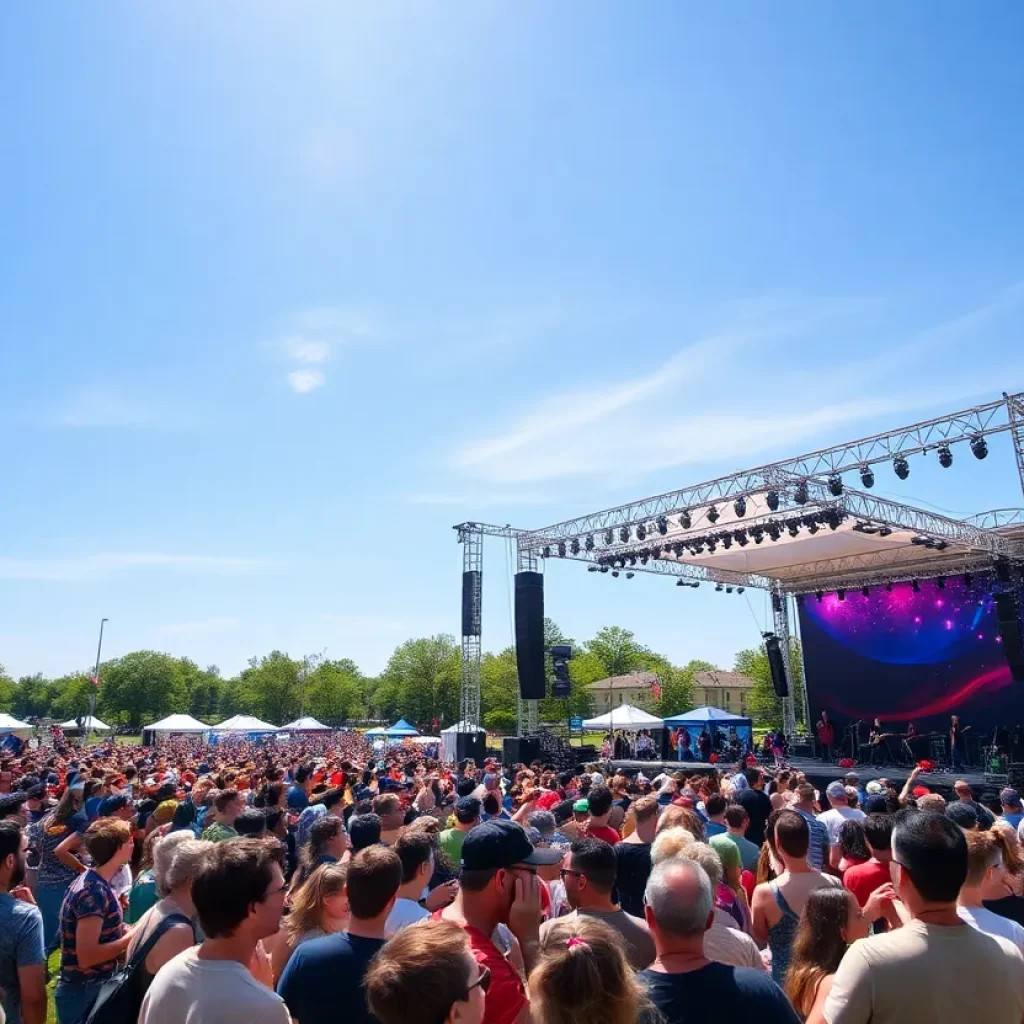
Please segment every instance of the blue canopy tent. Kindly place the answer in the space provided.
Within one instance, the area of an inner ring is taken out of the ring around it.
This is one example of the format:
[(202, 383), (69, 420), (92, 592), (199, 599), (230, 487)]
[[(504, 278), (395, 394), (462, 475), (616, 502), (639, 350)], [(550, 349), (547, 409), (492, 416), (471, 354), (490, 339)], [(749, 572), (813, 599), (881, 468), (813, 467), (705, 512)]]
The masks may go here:
[(753, 747), (752, 728), (752, 719), (745, 716), (735, 715), (717, 708), (705, 706), (664, 719), (665, 730), (677, 730), (685, 728), (690, 735), (694, 757), (698, 757), (696, 738), (705, 727), (712, 737), (712, 750), (717, 749), (717, 734), (734, 730), (745, 753)]
[(415, 737), (420, 735), (419, 731), (412, 726), (403, 719), (401, 719), (386, 730), (385, 735), (389, 738), (394, 738)]

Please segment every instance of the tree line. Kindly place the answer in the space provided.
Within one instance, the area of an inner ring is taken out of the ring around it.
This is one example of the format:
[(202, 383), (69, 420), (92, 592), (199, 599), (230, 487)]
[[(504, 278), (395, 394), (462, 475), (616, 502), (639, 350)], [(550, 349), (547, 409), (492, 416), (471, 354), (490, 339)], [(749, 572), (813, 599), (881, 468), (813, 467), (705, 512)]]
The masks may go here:
[[(96, 715), (111, 725), (139, 728), (173, 712), (186, 713), (212, 725), (236, 713), (251, 714), (279, 726), (307, 713), (334, 727), (369, 720), (391, 721), (404, 716), (424, 731), (458, 721), (461, 678), (461, 650), (454, 637), (444, 634), (408, 640), (396, 648), (380, 676), (366, 676), (350, 658), (325, 660), (314, 666), (279, 651), (252, 658), (239, 674), (225, 679), (215, 664), (203, 668), (191, 660), (153, 651), (137, 651), (101, 663), (98, 688), (87, 670), (51, 679), (37, 674), (13, 680), (0, 668), (0, 708), (19, 718), (53, 718), (61, 721), (86, 715), (91, 695), (96, 694)], [(654, 715), (669, 715), (692, 709), (694, 675), (715, 666), (696, 659), (681, 667), (639, 643), (633, 633), (620, 627), (604, 627), (592, 639), (579, 643), (563, 635), (551, 619), (545, 621), (545, 644), (569, 643), (576, 649), (570, 665), (571, 694), (567, 701), (546, 698), (539, 706), (541, 722), (565, 722), (567, 717), (593, 715), (595, 705), (588, 685), (604, 678), (640, 671), (655, 672), (658, 678), (661, 696), (649, 695), (640, 703)], [(483, 725), (491, 731), (512, 732), (516, 725), (518, 678), (514, 648), (483, 655), (481, 669), (481, 708)], [(733, 669), (753, 678), (755, 685), (748, 697), (748, 711), (760, 726), (782, 725), (781, 701), (773, 693), (767, 659), (762, 648), (738, 652)], [(794, 671), (798, 671), (800, 657), (793, 657)], [(799, 677), (793, 689), (800, 693)]]

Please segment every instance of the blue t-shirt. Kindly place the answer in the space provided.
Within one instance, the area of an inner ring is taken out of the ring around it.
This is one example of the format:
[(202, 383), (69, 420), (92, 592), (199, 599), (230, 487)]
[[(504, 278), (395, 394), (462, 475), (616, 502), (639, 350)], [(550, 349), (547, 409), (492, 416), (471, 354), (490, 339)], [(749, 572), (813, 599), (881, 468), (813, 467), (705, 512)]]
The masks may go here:
[(705, 834), (707, 839), (717, 835), (727, 834), (727, 827), (722, 824), (708, 821), (705, 826)]
[(1009, 813), (1005, 813), (1001, 816), (1001, 820), (1005, 821), (1011, 825), (1016, 830), (1020, 824), (1021, 820), (1024, 820), (1024, 813), (1016, 812)]
[(86, 800), (84, 810), (90, 822), (96, 819), (99, 813), (99, 810), (104, 798), (95, 796)]
[(328, 936), (303, 943), (295, 949), (277, 986), (277, 992), (285, 1001), (292, 1017), (304, 1024), (334, 1024), (342, 1012), (346, 1024), (375, 1024), (376, 1020), (368, 1008), (363, 982), (366, 970), (375, 953), (383, 947), (385, 941), (336, 933)]
[(286, 797), (286, 805), (289, 810), (303, 811), (309, 804), (309, 798), (304, 789), (297, 785), (293, 785), (287, 790)]
[(0, 896), (0, 1002), (6, 1015), (7, 1024), (22, 1024), (21, 1003), (17, 969), (45, 963), (42, 915), (36, 906), (14, 898), (4, 891)]
[(753, 968), (738, 968), (715, 962), (689, 973), (667, 974), (645, 969), (637, 975), (646, 986), (651, 1001), (664, 1018), (663, 1024), (702, 1024), (710, 1020), (754, 1021), (758, 1024), (799, 1024), (799, 1018), (781, 990), (767, 974)]

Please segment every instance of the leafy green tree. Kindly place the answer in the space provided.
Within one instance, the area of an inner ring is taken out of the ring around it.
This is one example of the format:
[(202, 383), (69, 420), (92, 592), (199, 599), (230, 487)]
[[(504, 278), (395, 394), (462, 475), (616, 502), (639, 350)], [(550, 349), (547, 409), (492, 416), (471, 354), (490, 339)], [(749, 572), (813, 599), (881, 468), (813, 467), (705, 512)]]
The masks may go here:
[(51, 681), (44, 678), (40, 672), (34, 675), (22, 677), (14, 688), (11, 698), (11, 714), (20, 719), (49, 717), (55, 694)]
[(391, 656), (375, 695), (378, 709), (388, 712), (387, 717), (400, 715), (429, 729), (435, 718), (441, 724), (456, 722), (458, 717), (461, 679), (461, 653), (452, 636), (443, 634), (432, 637), (410, 640), (399, 646)]
[(50, 713), (60, 721), (81, 717), (87, 717), (91, 697), (97, 691), (88, 672), (81, 672), (62, 677), (53, 681), (53, 700)]
[(505, 710), (493, 710), (486, 713), (483, 720), (484, 727), (491, 732), (507, 734), (514, 734), (517, 727), (517, 713)]
[(253, 657), (240, 675), (231, 695), (237, 706), (237, 712), (252, 714), (274, 725), (282, 725), (298, 716), (299, 707), (299, 673), (302, 668), (302, 663), (277, 650), (263, 657)]
[[(782, 699), (775, 694), (767, 655), (763, 647), (738, 652), (735, 659), (734, 670), (753, 679), (754, 685), (747, 697), (747, 712), (757, 725), (769, 728), (781, 728), (784, 724)], [(798, 641), (792, 638), (790, 649), (790, 665), (792, 677), (790, 681), (790, 692), (795, 702), (795, 713), (797, 724), (806, 726), (806, 716), (803, 701), (803, 683), (802, 652)]]
[(361, 718), (364, 712), (363, 693), (363, 681), (354, 663), (349, 658), (335, 661), (324, 661), (305, 681), (305, 712), (329, 725), (342, 725), (352, 719)]
[(496, 654), (488, 652), (483, 655), (481, 663), (481, 708), (485, 725), (489, 714), (498, 713), (511, 716), (514, 724), (517, 716), (518, 696), (518, 673), (514, 647), (509, 647)]
[(643, 666), (645, 657), (650, 652), (636, 641), (634, 633), (621, 627), (613, 626), (602, 628), (595, 637), (586, 644), (587, 650), (599, 659), (603, 667), (604, 677), (624, 675), (637, 670)]
[(97, 709), (100, 716), (110, 720), (108, 724), (128, 725), (137, 730), (177, 709), (183, 709), (185, 691), (180, 662), (169, 655), (151, 651), (138, 651), (101, 664)]

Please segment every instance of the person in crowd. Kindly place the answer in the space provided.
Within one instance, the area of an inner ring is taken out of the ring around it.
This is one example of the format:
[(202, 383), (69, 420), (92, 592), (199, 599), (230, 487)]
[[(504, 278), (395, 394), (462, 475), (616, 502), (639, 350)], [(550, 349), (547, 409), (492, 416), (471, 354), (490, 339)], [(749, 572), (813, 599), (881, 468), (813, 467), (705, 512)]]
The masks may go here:
[(995, 815), (980, 803), (975, 800), (970, 786), (965, 780), (957, 780), (954, 784), (954, 792), (958, 802), (971, 807), (974, 811), (980, 828), (989, 829), (995, 820)]
[(43, 817), (30, 831), (30, 846), (37, 851), (39, 862), (35, 891), (35, 898), (43, 918), (45, 946), (48, 952), (57, 947), (59, 936), (60, 910), (69, 887), (76, 878), (86, 870), (85, 865), (76, 856), (63, 852), (59, 856), (57, 850), (68, 837), (84, 832), (89, 823), (83, 808), (83, 786), (70, 784), (53, 810)]
[(811, 1015), (807, 1024), (895, 1024), (910, 1021), (927, 1021), (931, 1024), (962, 1024), (966, 1021), (1020, 1021), (1024, 1015), (1024, 959), (1008, 940), (986, 934), (964, 922), (958, 914), (957, 899), (968, 873), (967, 840), (962, 830), (943, 815), (909, 811), (898, 817), (892, 839), (893, 857), (898, 866), (897, 890), (900, 900), (896, 907), (907, 919), (902, 927), (855, 942), (842, 959), (823, 1007)]
[(162, 967), (145, 994), (138, 1024), (290, 1024), (289, 1012), (282, 999), (273, 992), (270, 964), (260, 942), (278, 932), (285, 899), (284, 850), (275, 840), (239, 839), (220, 843), (207, 853), (193, 878), (192, 898), (205, 939), (201, 945), (190, 947)]
[[(561, 875), (568, 902), (572, 909), (566, 918), (593, 917), (603, 921), (621, 936), (627, 957), (634, 970), (643, 970), (654, 960), (655, 948), (648, 927), (642, 918), (633, 917), (616, 905), (612, 898), (616, 873), (616, 856), (614, 848), (602, 840), (588, 837), (573, 842), (561, 868)], [(540, 929), (542, 942), (546, 931), (557, 923), (551, 920)]]
[(994, 913), (1024, 925), (1024, 896), (1020, 895), (1021, 883), (1024, 879), (1024, 860), (1016, 832), (1010, 824), (998, 819), (990, 831), (1001, 849), (1002, 862), (1000, 870), (993, 872), (993, 876), (986, 886), (986, 893), (983, 898), (983, 905)]
[[(159, 899), (156, 889), (155, 870), (155, 845), (167, 837), (159, 830), (153, 830), (146, 837), (142, 845), (142, 854), (138, 864), (138, 871), (129, 892), (128, 906), (124, 914), (125, 924), (135, 924)], [(191, 837), (191, 833), (182, 832), (173, 834), (182, 836), (171, 843), (171, 848), (178, 842)]]
[(975, 831), (979, 829), (979, 819), (977, 810), (973, 802), (963, 801), (953, 801), (947, 805), (945, 813), (948, 818), (966, 832)]
[(627, 913), (639, 918), (643, 918), (643, 897), (652, 864), (651, 859), (651, 847), (657, 832), (659, 810), (656, 797), (649, 795), (633, 801), (628, 815), (636, 827), (626, 838), (614, 846), (616, 857), (616, 890), (619, 904)]
[(958, 896), (958, 913), (961, 919), (987, 934), (1000, 936), (1010, 941), (1024, 954), (1024, 929), (1021, 925), (986, 908), (983, 903), (986, 896), (998, 893), (1003, 871), (1003, 848), (999, 838), (990, 831), (967, 833), (968, 869), (966, 879)]
[(428, 886), (434, 870), (434, 856), (432, 838), (424, 831), (408, 831), (399, 837), (393, 848), (402, 865), (402, 879), (394, 906), (386, 921), (385, 936), (389, 939), (404, 927), (427, 919), (430, 915), (426, 897)]
[(727, 833), (727, 826), (725, 822), (725, 814), (728, 804), (726, 797), (720, 792), (710, 793), (705, 801), (705, 810), (708, 820), (705, 827), (706, 838)]
[(851, 868), (869, 862), (871, 854), (868, 848), (862, 820), (851, 820), (843, 823), (839, 830), (839, 842), (838, 846), (830, 848), (830, 858), (831, 866), (841, 875)]
[(347, 880), (347, 866), (339, 863), (327, 863), (315, 869), (307, 879), (292, 895), (290, 913), (285, 917), (280, 933), (272, 939), (271, 962), (274, 978), (279, 980), (291, 955), (298, 946), (310, 940), (345, 931), (351, 918), (345, 889)]
[(133, 848), (131, 827), (119, 819), (101, 818), (87, 827), (84, 837), (84, 846), (92, 865), (75, 879), (69, 888), (60, 913), (60, 972), (54, 995), (58, 1024), (78, 1024), (85, 1021), (102, 985), (117, 970), (118, 958), (126, 951), (132, 934), (124, 929), (121, 906), (110, 880), (131, 859)]
[(773, 825), (776, 853), (783, 869), (776, 879), (756, 886), (752, 902), (752, 923), (754, 939), (760, 944), (769, 946), (772, 956), (772, 976), (780, 985), (784, 982), (789, 964), (789, 956), (798, 923), (809, 894), (817, 888), (842, 885), (839, 879), (812, 869), (807, 860), (810, 837), (808, 825), (804, 818), (792, 810), (779, 811)]
[(267, 818), (264, 810), (253, 807), (245, 807), (234, 821), (234, 828), (238, 836), (242, 838), (260, 839), (266, 836), (267, 830)]
[(231, 839), (237, 838), (238, 834), (233, 824), (243, 811), (244, 804), (240, 793), (234, 789), (224, 789), (217, 794), (205, 819), (206, 826), (201, 834), (203, 840), (211, 842), (221, 842)]
[(831, 808), (818, 816), (819, 822), (824, 825), (828, 833), (830, 848), (830, 862), (833, 867), (838, 867), (840, 855), (840, 830), (846, 821), (863, 821), (864, 812), (849, 805), (849, 799), (846, 787), (843, 782), (836, 781), (828, 784), (825, 792)]
[[(522, 828), (513, 822), (493, 820), (481, 824), (467, 835), (462, 852), (462, 871), (458, 898), (440, 913), (441, 918), (455, 923), (466, 930), (475, 960), (490, 971), (490, 987), (486, 996), (485, 1024), (512, 1024), (528, 1011), (526, 993), (519, 973), (505, 954), (511, 948), (502, 932), (508, 931), (515, 940), (527, 974), (536, 964), (541, 922), (540, 885), (536, 872), (539, 865), (558, 863), (563, 858), (559, 850), (535, 848)], [(502, 942), (504, 949), (495, 944), (495, 937)]]
[(157, 929), (164, 929), (137, 972), (136, 988), (140, 1002), (159, 969), (180, 953), (194, 945), (196, 938), (194, 923), (195, 907), (192, 898), (193, 882), (213, 844), (192, 838), (191, 832), (185, 832), (184, 841), (175, 841), (179, 833), (168, 834), (155, 849), (155, 871), (159, 902), (144, 914), (133, 931), (127, 954), (129, 961)]
[(744, 809), (749, 817), (745, 835), (746, 839), (759, 847), (764, 840), (766, 823), (772, 811), (771, 801), (765, 792), (765, 777), (759, 768), (745, 768), (744, 775), (747, 785), (734, 796), (734, 801)]
[(369, 812), (361, 814), (353, 814), (349, 821), (349, 840), (352, 855), (364, 849), (380, 844), (381, 838), (381, 825), (380, 818), (375, 814)]
[(42, 916), (25, 882), (28, 838), (19, 821), (8, 819), (0, 822), (0, 1011), (0, 1018), (6, 1015), (7, 1024), (44, 1024), (47, 1012), (47, 998), (45, 972), (44, 933)]
[(314, 783), (313, 777), (314, 773), (312, 768), (308, 766), (301, 766), (295, 771), (293, 784), (288, 788), (286, 796), (286, 805), (288, 810), (300, 813), (308, 807)]
[(568, 917), (551, 923), (542, 930), (538, 961), (529, 978), (530, 1013), (533, 1024), (574, 1024), (585, 1021), (595, 1024), (636, 1024), (648, 1009), (645, 989), (638, 981), (619, 935), (603, 921), (590, 917)]
[(345, 892), (348, 900), (350, 916), (347, 930), (311, 940), (295, 949), (278, 983), (277, 991), (284, 1000), (293, 1019), (301, 1024), (325, 1024), (336, 1020), (339, 1006), (344, 1006), (346, 1020), (358, 1024), (371, 1024), (372, 1020), (362, 981), (370, 961), (383, 946), (387, 919), (393, 908), (402, 880), (402, 863), (393, 850), (379, 844), (360, 851), (349, 861)]
[(295, 844), (297, 849), (301, 850), (308, 843), (310, 831), (315, 822), (326, 816), (342, 817), (344, 813), (344, 787), (335, 787), (324, 792), (314, 800), (300, 813), (295, 832)]
[(300, 887), (316, 869), (322, 865), (341, 862), (349, 848), (349, 836), (345, 829), (343, 820), (332, 815), (327, 815), (317, 820), (310, 830), (308, 844), (299, 851), (299, 865), (292, 884)]
[(404, 828), (404, 810), (399, 796), (392, 792), (380, 794), (373, 799), (372, 811), (380, 817), (382, 830), (381, 841), (385, 846), (393, 846)]
[(870, 858), (862, 863), (851, 865), (843, 872), (843, 886), (855, 896), (860, 907), (865, 907), (871, 896), (879, 887), (892, 882), (892, 862), (891, 839), (894, 818), (886, 814), (873, 813), (867, 816), (863, 824), (863, 831)]
[(796, 786), (796, 800), (789, 806), (807, 821), (810, 834), (810, 842), (808, 854), (808, 863), (816, 870), (821, 870), (829, 861), (830, 841), (827, 827), (817, 818), (816, 795), (814, 787), (805, 781)]
[[(816, 889), (810, 893), (793, 942), (785, 986), (786, 993), (797, 1012), (804, 1019), (821, 1010), (831, 989), (833, 977), (849, 945), (870, 934), (869, 914), (879, 912), (873, 904), (863, 910), (852, 893), (835, 887)], [(875, 903), (884, 902), (880, 894)]]
[(364, 979), (367, 1001), (374, 1018), (381, 1024), (408, 1024), (412, 1021), (423, 1021), (432, 1024), (482, 1024), (491, 975), (487, 967), (478, 964), (472, 953), (467, 933), (452, 922), (428, 921), (417, 927), (403, 929), (387, 942), (370, 963)]
[(1017, 790), (1009, 787), (1000, 790), (999, 799), (1001, 807), (1001, 818), (1016, 830), (1024, 819), (1024, 805)]
[(454, 826), (442, 832), (440, 838), (440, 847), (449, 861), (456, 865), (460, 863), (462, 849), (466, 836), (471, 830), (479, 825), (482, 808), (481, 800), (472, 796), (465, 796), (458, 800), (455, 807), (455, 816), (456, 820)]
[(739, 850), (742, 868), (746, 871), (756, 872), (760, 851), (760, 844), (753, 842), (746, 838), (746, 833), (750, 826), (749, 816), (745, 808), (738, 804), (730, 804), (727, 808), (725, 814), (726, 834)]
[(654, 939), (657, 955), (653, 965), (638, 976), (648, 989), (648, 997), (666, 1024), (701, 1024), (707, 1020), (755, 1021), (759, 1024), (797, 1024), (798, 1018), (778, 986), (762, 971), (750, 968), (738, 968), (711, 961), (704, 950), (705, 935), (713, 920), (713, 893), (711, 881), (698, 863), (679, 857), (655, 864), (647, 886), (645, 916)]
[(585, 827), (585, 834), (592, 838), (602, 840), (612, 846), (616, 845), (620, 840), (619, 833), (608, 824), (613, 804), (613, 794), (607, 786), (601, 785), (592, 786), (587, 798), (588, 812), (588, 818)]
[[(728, 907), (730, 913), (739, 921), (741, 929), (749, 935), (752, 931), (749, 906), (749, 896), (744, 881), (739, 851), (726, 834), (710, 838), (709, 845), (718, 857), (722, 871), (721, 886), (723, 899), (720, 905), (716, 897), (716, 906)], [(747, 871), (747, 879), (750, 884), (750, 895), (753, 890), (753, 876)]]

